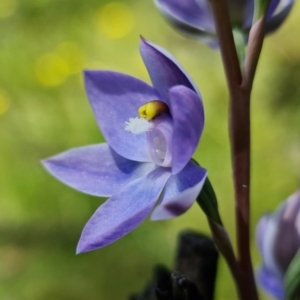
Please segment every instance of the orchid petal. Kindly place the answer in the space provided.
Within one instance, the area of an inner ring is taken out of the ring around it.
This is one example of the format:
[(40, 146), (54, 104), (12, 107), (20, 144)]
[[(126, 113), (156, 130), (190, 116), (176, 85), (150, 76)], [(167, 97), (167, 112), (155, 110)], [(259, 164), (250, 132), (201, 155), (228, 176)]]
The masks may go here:
[(283, 278), (282, 278), (278, 276), (274, 275), (274, 273), (269, 271), (265, 266), (263, 266), (258, 270), (258, 274), (257, 279), (259, 283), (264, 289), (267, 292), (271, 295), (278, 300), (282, 300), (286, 297), (284, 297), (284, 293)]
[(122, 188), (108, 200), (98, 208), (86, 225), (82, 233), (77, 249), (77, 253), (87, 252), (95, 249), (103, 247), (117, 240), (138, 226), (146, 217), (151, 211), (164, 187), (166, 182), (171, 175), (171, 173), (164, 168), (157, 168), (157, 169), (143, 177), (130, 182), (130, 183)]
[(201, 190), (207, 175), (207, 171), (190, 161), (184, 169), (180, 173), (171, 176), (166, 185), (164, 191), (161, 202), (154, 210), (151, 216), (151, 220), (156, 220), (172, 218), (180, 215), (184, 213), (194, 202)]
[[(211, 9), (208, 0), (153, 0), (160, 11), (172, 25), (188, 37), (194, 38), (208, 45), (212, 48), (218, 49), (219, 47)], [(233, 27), (237, 27), (244, 30), (245, 38), (245, 43), (247, 43), (247, 37), (253, 24), (255, 1), (253, 0), (227, 0), (230, 18)], [(266, 29), (265, 33), (271, 33), (281, 25), (290, 12), (295, 0), (271, 0), (269, 6), (267, 13)]]
[(98, 124), (107, 142), (117, 153), (126, 158), (131, 160), (138, 161), (151, 162), (147, 144), (146, 133), (134, 134), (125, 130), (125, 124), (129, 119), (138, 117), (138, 111), (139, 107), (148, 102), (158, 98), (157, 94), (154, 89), (145, 83), (133, 77), (120, 73), (108, 71), (85, 71), (85, 82), (87, 94)]
[(267, 18), (269, 18), (273, 15), (277, 8), (279, 4), (282, 0), (270, 0), (270, 2), (268, 8), (267, 14)]
[(141, 40), (140, 49), (141, 55), (143, 59), (151, 79), (154, 88), (155, 88), (162, 98), (160, 100), (164, 101), (165, 103), (169, 104), (169, 89), (176, 85), (182, 85), (194, 91), (200, 95), (200, 93), (198, 89), (192, 80), (183, 69), (172, 55), (160, 47), (143, 39)]
[(179, 0), (175, 1), (169, 0), (155, 0), (154, 2), (163, 15), (172, 22), (178, 23), (189, 24), (194, 27), (202, 29), (202, 30), (214, 32), (215, 30), (212, 13), (207, 1), (187, 0)]
[(270, 215), (268, 214), (264, 214), (266, 215), (262, 216), (258, 223), (256, 230), (256, 238), (258, 247), (261, 253), (263, 253), (263, 245), (267, 229), (267, 226), (270, 219)]
[(247, 0), (245, 4), (244, 3), (243, 20), (244, 18), (243, 24), (243, 28), (247, 31), (249, 31), (251, 29), (253, 22), (255, 7), (255, 5), (254, 0)]
[(262, 245), (262, 252), (261, 252), (263, 259), (264, 263), (267, 267), (270, 272), (277, 276), (282, 276), (282, 271), (277, 261), (275, 256), (274, 249), (277, 233), (278, 235), (279, 222), (284, 212), (285, 207), (286, 203), (283, 203), (278, 210), (277, 210), (275, 215), (272, 215), (269, 220), (265, 229), (264, 238)]
[(270, 33), (276, 30), (283, 22), (289, 14), (294, 4), (294, 0), (286, 0), (284, 4), (280, 11), (276, 14), (270, 17), (266, 22), (266, 26), (265, 31), (268, 33)]
[(152, 171), (156, 166), (152, 163), (143, 163), (132, 161), (120, 156), (106, 144), (100, 144), (81, 147), (72, 149), (45, 160), (43, 162), (46, 169), (56, 178), (75, 189), (88, 194), (98, 196), (110, 196), (117, 190), (131, 181), (143, 176)]
[(274, 246), (274, 256), (275, 254), (277, 264), (282, 272), (285, 273), (289, 266), (292, 259), (296, 254), (300, 247), (299, 228), (298, 222), (300, 207), (300, 192), (298, 191), (290, 196), (284, 204), (282, 211), (282, 215), (280, 212), (280, 218), (278, 222), (278, 226)]
[(186, 37), (195, 39), (202, 43), (207, 45), (212, 48), (215, 49), (219, 48), (218, 40), (216, 34), (213, 32), (209, 32), (202, 29), (194, 26), (177, 18), (174, 14), (174, 16), (170, 16), (165, 14), (165, 15), (167, 19), (181, 34), (186, 36)]
[(189, 161), (197, 147), (204, 125), (204, 112), (202, 102), (198, 95), (191, 90), (183, 86), (177, 86), (170, 89), (170, 109), (173, 120), (173, 130), (172, 153), (172, 173), (175, 174), (181, 171)]

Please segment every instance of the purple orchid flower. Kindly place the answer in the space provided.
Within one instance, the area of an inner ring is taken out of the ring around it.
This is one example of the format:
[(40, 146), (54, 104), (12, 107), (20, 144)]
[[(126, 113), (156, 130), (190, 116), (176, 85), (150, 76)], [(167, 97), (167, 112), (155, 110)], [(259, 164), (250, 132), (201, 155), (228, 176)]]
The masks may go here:
[[(218, 46), (214, 21), (209, 2), (208, 0), (154, 0), (155, 4), (164, 16), (180, 31), (184, 34), (190, 37), (193, 37), (214, 48), (217, 48)], [(252, 25), (254, 14), (254, 4), (255, 0), (227, 0), (232, 26), (238, 28), (244, 32), (245, 36), (245, 41), (247, 41), (249, 31)], [(294, 3), (294, 0), (271, 0), (267, 14), (266, 29), (266, 33), (270, 33), (279, 27), (288, 15)]]
[(191, 79), (173, 57), (163, 49), (142, 39), (140, 47), (141, 54), (150, 76), (153, 87), (131, 76), (111, 71), (85, 71), (86, 91), (97, 122), (107, 142), (105, 143), (77, 148), (61, 153), (42, 162), (49, 172), (64, 183), (82, 192), (96, 196), (111, 197), (99, 207), (87, 223), (82, 233), (77, 249), (77, 253), (89, 251), (105, 246), (117, 240), (135, 228), (152, 212), (151, 218), (155, 220), (166, 219), (181, 215), (192, 205), (199, 193), (206, 178), (206, 170), (195, 164), (191, 158), (198, 144), (204, 125), (204, 113), (201, 95)]
[(258, 272), (258, 282), (266, 291), (278, 300), (282, 300), (285, 298), (284, 287), (284, 276), (290, 264), (300, 247), (300, 190), (288, 198), (277, 210), (273, 215), (264, 215), (260, 220), (257, 227), (257, 242), (263, 259), (263, 263)]

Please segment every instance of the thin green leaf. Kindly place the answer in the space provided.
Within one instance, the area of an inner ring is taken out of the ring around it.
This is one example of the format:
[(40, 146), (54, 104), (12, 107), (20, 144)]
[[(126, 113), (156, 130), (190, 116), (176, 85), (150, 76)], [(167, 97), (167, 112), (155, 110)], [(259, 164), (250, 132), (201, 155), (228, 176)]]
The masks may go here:
[(286, 296), (286, 300), (299, 300), (300, 298), (300, 249), (295, 256), (290, 264), (288, 269), (285, 275), (284, 281)]
[(205, 182), (201, 191), (197, 198), (197, 202), (201, 208), (207, 216), (209, 218), (221, 225), (222, 225), (221, 219), (218, 210), (218, 205), (216, 196), (212, 186), (208, 178), (206, 178)]

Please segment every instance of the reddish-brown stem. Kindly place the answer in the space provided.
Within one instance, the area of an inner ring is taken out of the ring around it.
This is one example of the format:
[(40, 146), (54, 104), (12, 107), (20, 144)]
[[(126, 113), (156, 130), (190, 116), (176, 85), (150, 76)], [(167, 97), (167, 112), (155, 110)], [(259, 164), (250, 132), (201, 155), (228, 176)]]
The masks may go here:
[(233, 36), (229, 17), (229, 13), (226, 0), (210, 0), (212, 10), (214, 17), (215, 25), (219, 43), (225, 71), (228, 85), (230, 90), (230, 92), (234, 93), (237, 87), (238, 88), (242, 81), (242, 76), (240, 68), (239, 63), (237, 52), (234, 44), (234, 40)]
[(248, 39), (249, 45), (247, 51), (245, 62), (245, 65), (243, 73), (243, 81), (242, 86), (250, 90), (252, 89), (253, 82), (258, 62), (260, 54), (262, 49), (264, 38), (264, 31), (266, 16), (264, 15), (254, 24), (250, 32), (249, 37), (249, 41)]
[(214, 17), (216, 30), (221, 52), (230, 95), (230, 105), (229, 112), (230, 124), (229, 124), (233, 169), (233, 173), (235, 196), (236, 220), (238, 260), (240, 279), (237, 283), (240, 291), (240, 299), (245, 300), (257, 300), (258, 298), (253, 272), (250, 253), (250, 228), (249, 224), (250, 214), (250, 101), (251, 87), (243, 85), (242, 75), (235, 46), (229, 17), (229, 13), (226, 0), (210, 0), (212, 10)]
[(240, 299), (242, 299), (242, 294), (240, 280), (240, 273), (239, 269), (232, 246), (231, 242), (227, 233), (227, 232), (224, 227), (219, 224), (218, 224), (209, 218), (208, 217), (208, 222), (212, 235), (215, 244), (219, 251), (223, 256), (228, 265), (234, 280), (236, 284), (237, 292)]
[(250, 92), (241, 87), (234, 96), (231, 96), (230, 109), (230, 127), (233, 170), (236, 210), (237, 239), (238, 261), (241, 278), (242, 290), (246, 293), (243, 293), (243, 299), (253, 300), (258, 298), (254, 278), (250, 252), (250, 168)]

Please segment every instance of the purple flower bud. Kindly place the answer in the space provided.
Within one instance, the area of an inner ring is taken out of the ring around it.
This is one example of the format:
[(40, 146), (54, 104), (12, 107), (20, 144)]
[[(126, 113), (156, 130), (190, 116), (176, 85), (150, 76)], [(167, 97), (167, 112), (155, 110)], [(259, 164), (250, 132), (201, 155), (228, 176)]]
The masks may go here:
[(263, 216), (260, 220), (257, 227), (257, 243), (263, 259), (263, 263), (258, 272), (258, 281), (263, 288), (277, 299), (284, 299), (283, 278), (292, 260), (300, 247), (300, 189), (295, 194), (291, 195), (273, 214)]
[[(156, 5), (161, 12), (171, 24), (184, 34), (190, 37), (193, 37), (214, 48), (218, 48), (218, 45), (214, 23), (212, 12), (208, 0), (154, 0)], [(238, 28), (244, 32), (245, 36), (245, 41), (247, 41), (250, 28), (251, 28), (254, 16), (254, 0), (227, 0), (232, 27)], [(288, 15), (294, 3), (294, 0), (271, 0), (267, 14), (266, 29), (266, 33), (270, 33), (279, 27)]]

